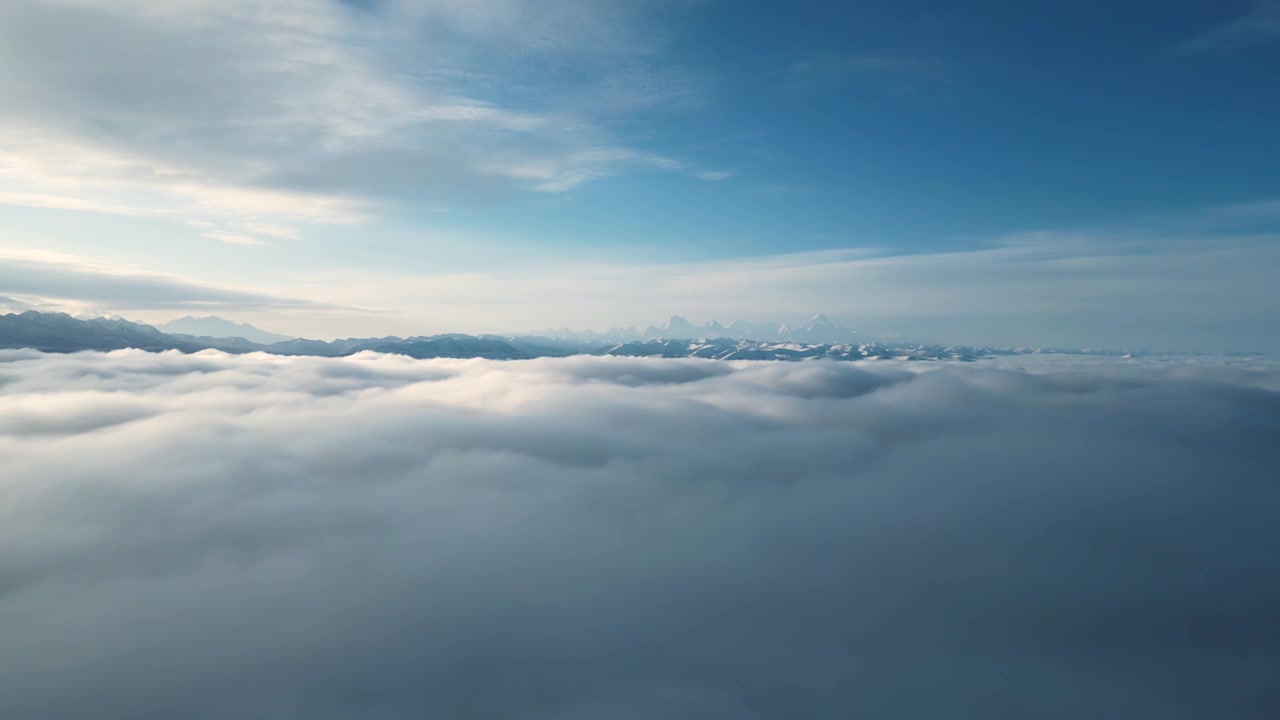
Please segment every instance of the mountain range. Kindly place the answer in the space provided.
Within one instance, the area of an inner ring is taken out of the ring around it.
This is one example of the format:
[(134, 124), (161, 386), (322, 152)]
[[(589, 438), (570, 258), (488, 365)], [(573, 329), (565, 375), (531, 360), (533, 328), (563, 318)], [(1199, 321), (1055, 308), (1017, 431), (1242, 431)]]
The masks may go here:
[[(528, 335), (514, 336), (449, 334), (410, 337), (354, 338), (325, 341), (296, 338), (270, 343), (256, 343), (242, 337), (218, 337), (163, 332), (155, 327), (118, 318), (78, 319), (65, 314), (28, 311), (0, 316), (0, 348), (29, 348), (48, 352), (105, 351), (134, 348), (150, 351), (178, 350), (186, 353), (212, 349), (233, 353), (262, 352), (283, 355), (345, 356), (366, 351), (406, 355), (417, 358), (465, 358), (520, 359), (588, 354), (601, 355), (710, 358), (748, 360), (799, 360), (817, 358), (852, 360), (871, 358), (940, 359), (970, 360), (990, 355), (1033, 352), (1027, 349), (982, 348), (865, 340), (861, 342), (802, 342), (800, 338), (853, 332), (823, 322), (821, 316), (794, 331), (777, 327), (780, 336), (796, 338), (789, 340), (718, 337), (644, 337), (612, 339), (594, 333), (593, 337), (554, 335)], [(702, 335), (707, 326), (696, 327), (675, 317), (659, 332)]]
[(215, 337), (163, 332), (154, 327), (121, 319), (98, 318), (83, 320), (65, 314), (28, 311), (0, 316), (0, 348), (29, 348), (47, 352), (106, 351), (133, 348), (151, 351), (175, 350), (189, 352), (214, 349), (232, 353), (261, 352), (283, 355), (343, 356), (365, 351), (399, 354), (422, 358), (440, 357), (513, 359), (554, 354), (572, 354), (542, 348), (533, 343), (522, 343), (523, 348), (518, 348), (495, 336), (478, 337), (458, 334), (417, 337), (352, 338), (329, 342), (297, 338), (271, 343), (255, 343), (241, 337)]
[(728, 339), (819, 344), (863, 343), (875, 340), (870, 336), (835, 324), (822, 314), (818, 314), (794, 328), (784, 323), (761, 323), (736, 320), (726, 326), (715, 320), (696, 325), (681, 316), (673, 316), (660, 326), (651, 325), (642, 330), (632, 327), (615, 327), (603, 332), (589, 331), (572, 331), (567, 329), (543, 330), (530, 334), (539, 337), (607, 342), (628, 342), (661, 339)]
[[(46, 352), (110, 351), (131, 348), (155, 352), (173, 350), (189, 353), (212, 349), (232, 353), (264, 352), (269, 354), (339, 357), (367, 351), (423, 358), (460, 358), (523, 359), (580, 355), (604, 355), (671, 358), (690, 357), (737, 360), (777, 360), (893, 358), (915, 360), (970, 360), (997, 355), (1053, 353), (1107, 355), (1131, 354), (1127, 351), (960, 346), (873, 339), (833, 324), (820, 315), (793, 330), (784, 325), (773, 328), (772, 338), (731, 337), (734, 333), (760, 327), (743, 323), (694, 325), (676, 316), (660, 327), (637, 333), (632, 329), (595, 333), (548, 332), (537, 335), (470, 335), (458, 333), (407, 337), (351, 338), (326, 341), (296, 338), (261, 344), (239, 336), (225, 337), (163, 332), (158, 328), (116, 317), (81, 319), (61, 313), (30, 311), (0, 315), (0, 349), (30, 348)], [(213, 329), (258, 330), (251, 326), (215, 318), (191, 318)], [(809, 338), (857, 337), (856, 341), (813, 341)], [(724, 329), (719, 335), (707, 331), (717, 326)]]
[(166, 323), (154, 325), (156, 329), (168, 334), (181, 334), (201, 337), (224, 338), (241, 338), (257, 344), (269, 344), (296, 339), (291, 336), (265, 331), (246, 323), (238, 323), (215, 316), (194, 317), (187, 316)]

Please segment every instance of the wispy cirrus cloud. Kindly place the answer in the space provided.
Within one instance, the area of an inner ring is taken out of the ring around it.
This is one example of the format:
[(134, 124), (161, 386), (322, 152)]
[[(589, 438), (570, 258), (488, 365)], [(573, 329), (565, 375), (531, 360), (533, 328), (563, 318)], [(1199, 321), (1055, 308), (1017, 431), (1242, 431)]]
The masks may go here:
[(189, 219), (218, 224), (218, 232), (253, 236), (229, 225), (232, 218), (280, 226), (359, 221), (386, 204), (410, 196), (483, 196), (522, 190), (556, 192), (636, 167), (656, 167), (701, 177), (695, 164), (630, 147), (594, 120), (614, 101), (566, 96), (555, 77), (529, 77), (520, 70), (534, 58), (543, 64), (572, 63), (592, 82), (607, 82), (620, 63), (626, 76), (647, 79), (614, 83), (614, 93), (652, 93), (664, 71), (652, 50), (661, 42), (641, 5), (522, 1), (345, 3), (292, 0), (247, 4), (194, 0), (177, 4), (121, 3), (99, 0), (16, 1), (0, 6), (0, 168), (0, 204)]
[(1262, 43), (1280, 41), (1280, 3), (1275, 0), (1261, 0), (1248, 12), (1185, 42), (1179, 49), (1188, 52), (1215, 51), (1234, 50)]
[(0, 250), (0, 284), (15, 310), (34, 308), (72, 312), (131, 312), (199, 310), (213, 312), (249, 312), (266, 310), (285, 313), (327, 312), (362, 313), (357, 307), (196, 280), (179, 275), (105, 263), (76, 255), (29, 250)]

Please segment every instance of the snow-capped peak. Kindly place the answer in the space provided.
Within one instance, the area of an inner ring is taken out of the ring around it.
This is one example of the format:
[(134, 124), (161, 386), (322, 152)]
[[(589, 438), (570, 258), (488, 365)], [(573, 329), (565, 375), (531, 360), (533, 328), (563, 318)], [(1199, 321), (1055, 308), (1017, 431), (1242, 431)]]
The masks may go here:
[(819, 313), (805, 322), (801, 327), (805, 330), (824, 329), (835, 329), (837, 326), (827, 318), (823, 314)]
[(680, 316), (672, 316), (662, 327), (663, 330), (672, 331), (691, 331), (695, 329), (693, 325), (686, 319)]

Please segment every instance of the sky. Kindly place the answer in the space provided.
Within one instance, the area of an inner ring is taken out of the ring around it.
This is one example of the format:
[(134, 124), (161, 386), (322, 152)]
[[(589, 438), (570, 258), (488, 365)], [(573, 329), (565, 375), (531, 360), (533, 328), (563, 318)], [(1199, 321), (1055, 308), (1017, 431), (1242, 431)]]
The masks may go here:
[(980, 344), (1280, 352), (1280, 132), (1280, 3), (1216, 0), (1072, 2), (925, 1), (776, 3), (720, 0), (281, 0), (273, 1), (9, 0), (0, 9), (0, 310), (53, 309), (161, 322), (183, 315), (216, 314), (274, 331), (319, 338), (648, 325), (677, 313), (693, 320), (798, 321), (816, 313), (868, 333)]

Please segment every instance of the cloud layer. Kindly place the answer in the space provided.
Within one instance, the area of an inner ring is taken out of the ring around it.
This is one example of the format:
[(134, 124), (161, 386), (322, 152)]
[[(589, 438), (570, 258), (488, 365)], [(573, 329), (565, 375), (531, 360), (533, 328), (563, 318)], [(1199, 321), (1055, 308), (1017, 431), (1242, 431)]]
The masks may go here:
[(1275, 570), (1280, 371), (1257, 361), (1065, 364), (1040, 358), (1033, 366), (702, 362), (580, 358), (521, 362), (425, 361), (369, 354), (344, 359), (121, 353), (56, 356), (6, 350), (0, 366), (0, 716), (30, 718), (450, 718), (1099, 717), (1265, 717), (1279, 708), (1280, 640), (1273, 621), (1280, 585)]

